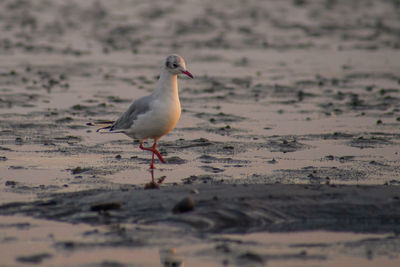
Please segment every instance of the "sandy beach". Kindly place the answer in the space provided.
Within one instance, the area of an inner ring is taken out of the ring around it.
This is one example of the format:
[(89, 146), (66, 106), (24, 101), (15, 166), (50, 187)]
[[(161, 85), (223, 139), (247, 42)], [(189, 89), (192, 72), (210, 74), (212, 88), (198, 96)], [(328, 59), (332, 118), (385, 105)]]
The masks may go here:
[[(395, 1), (312, 1), (258, 1), (254, 0), (190, 1), (83, 1), (40, 0), (36, 1), (5, 1), (0, 3), (0, 223), (0, 266), (337, 266), (400, 266), (400, 5)], [(102, 120), (115, 120), (136, 99), (151, 93), (157, 81), (161, 64), (167, 55), (173, 53), (183, 56), (194, 79), (179, 77), (179, 87), (182, 115), (177, 127), (159, 141), (158, 148), (168, 163), (157, 162), (154, 172), (148, 170), (151, 154), (138, 148), (138, 143), (123, 135), (98, 134), (93, 124)]]

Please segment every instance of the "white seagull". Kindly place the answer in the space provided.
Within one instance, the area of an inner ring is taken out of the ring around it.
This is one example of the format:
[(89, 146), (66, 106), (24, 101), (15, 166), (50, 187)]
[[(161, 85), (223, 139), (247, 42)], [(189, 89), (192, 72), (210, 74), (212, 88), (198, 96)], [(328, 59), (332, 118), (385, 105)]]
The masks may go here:
[[(154, 169), (154, 156), (155, 154), (162, 163), (167, 163), (157, 149), (157, 141), (163, 136), (171, 131), (176, 125), (180, 117), (181, 109), (178, 92), (177, 75), (184, 74), (193, 79), (193, 75), (186, 69), (184, 58), (174, 54), (167, 57), (162, 67), (161, 74), (157, 85), (152, 94), (138, 99), (133, 102), (126, 112), (125, 112), (114, 122), (108, 122), (112, 125), (98, 129), (97, 132), (118, 133), (123, 133), (132, 138), (140, 141), (140, 149), (152, 152), (152, 159), (150, 169)], [(148, 139), (154, 139), (153, 147), (144, 147), (143, 142)]]

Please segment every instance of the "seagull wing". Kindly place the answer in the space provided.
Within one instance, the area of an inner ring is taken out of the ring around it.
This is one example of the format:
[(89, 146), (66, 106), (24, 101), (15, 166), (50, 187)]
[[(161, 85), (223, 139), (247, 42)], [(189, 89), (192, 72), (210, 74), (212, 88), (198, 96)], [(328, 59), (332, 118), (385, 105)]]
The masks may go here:
[(112, 132), (123, 132), (131, 128), (138, 116), (146, 113), (150, 111), (150, 104), (152, 100), (152, 95), (149, 95), (136, 100), (131, 105), (128, 110), (119, 117), (108, 129)]

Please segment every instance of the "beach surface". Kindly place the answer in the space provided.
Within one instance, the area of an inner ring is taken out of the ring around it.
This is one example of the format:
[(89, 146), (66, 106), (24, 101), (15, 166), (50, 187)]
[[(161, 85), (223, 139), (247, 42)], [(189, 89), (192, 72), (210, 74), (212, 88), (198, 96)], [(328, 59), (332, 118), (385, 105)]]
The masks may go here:
[[(190, 1), (82, 1), (41, 0), (37, 1), (4, 1), (0, 3), (0, 231), (0, 266), (220, 266), (400, 266), (400, 4), (395, 1), (322, 1), (312, 0), (258, 1), (254, 0)], [(161, 65), (167, 55), (174, 53), (183, 56), (194, 79), (179, 77), (179, 86), (182, 114), (177, 127), (161, 139), (158, 146), (167, 163), (156, 162), (156, 170), (148, 170), (151, 154), (138, 148), (140, 144), (121, 134), (98, 134), (93, 124), (102, 120), (114, 120), (127, 109), (133, 100), (151, 93), (157, 81)]]

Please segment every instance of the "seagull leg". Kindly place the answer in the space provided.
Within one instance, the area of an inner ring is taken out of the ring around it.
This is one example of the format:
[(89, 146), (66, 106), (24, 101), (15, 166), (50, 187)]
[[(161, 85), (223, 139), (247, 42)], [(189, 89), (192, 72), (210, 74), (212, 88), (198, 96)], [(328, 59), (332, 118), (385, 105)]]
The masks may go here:
[(153, 178), (153, 182), (154, 180), (154, 171), (153, 170), (155, 169), (154, 164), (154, 151), (152, 151), (152, 159), (151, 163), (150, 168), (152, 170)]
[(152, 153), (152, 161), (150, 167), (150, 169), (154, 169), (154, 154), (157, 155), (157, 156), (162, 163), (166, 163), (166, 162), (162, 156), (156, 148), (157, 143), (155, 141), (152, 147), (144, 147), (142, 143), (140, 143), (140, 149), (153, 152)]
[(156, 147), (157, 143), (156, 141), (155, 141), (152, 147), (153, 149), (153, 151), (157, 156), (162, 163), (166, 163), (166, 162), (165, 160), (157, 149)]

